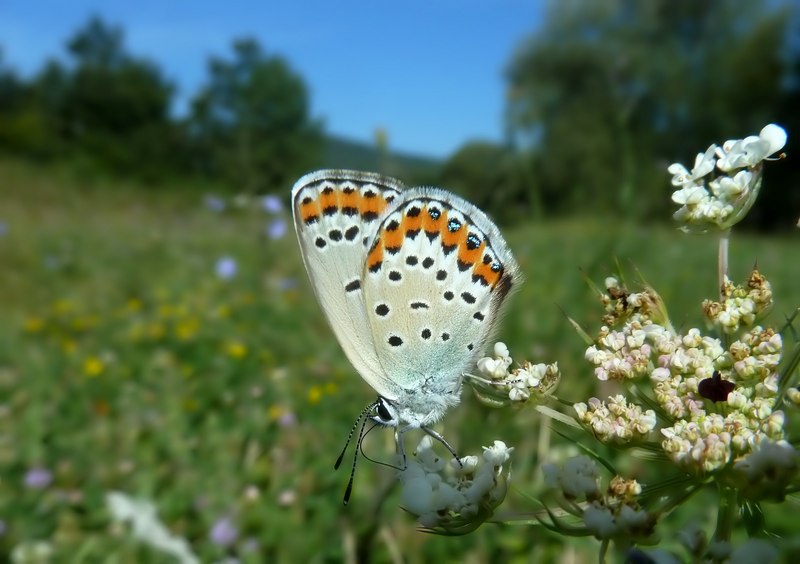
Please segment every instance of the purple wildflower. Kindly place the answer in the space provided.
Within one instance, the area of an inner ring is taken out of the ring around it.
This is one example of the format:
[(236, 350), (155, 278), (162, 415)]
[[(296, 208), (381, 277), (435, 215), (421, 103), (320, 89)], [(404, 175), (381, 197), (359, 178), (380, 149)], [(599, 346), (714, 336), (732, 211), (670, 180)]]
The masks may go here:
[(239, 532), (235, 525), (230, 517), (225, 516), (217, 520), (214, 524), (209, 535), (210, 540), (215, 544), (222, 547), (227, 547), (233, 544), (238, 538)]
[(263, 197), (261, 201), (263, 209), (269, 213), (279, 213), (283, 210), (283, 205), (281, 200), (278, 196), (272, 195), (268, 195)]
[(49, 486), (53, 480), (52, 472), (42, 467), (34, 467), (27, 472), (24, 479), (25, 486), (31, 489), (43, 489)]
[(268, 223), (266, 227), (266, 234), (268, 238), (274, 240), (282, 238), (286, 234), (287, 230), (287, 223), (284, 219), (280, 218), (279, 219), (275, 219)]
[(230, 280), (236, 275), (238, 268), (237, 261), (231, 257), (226, 256), (218, 259), (215, 268), (217, 277), (222, 280)]

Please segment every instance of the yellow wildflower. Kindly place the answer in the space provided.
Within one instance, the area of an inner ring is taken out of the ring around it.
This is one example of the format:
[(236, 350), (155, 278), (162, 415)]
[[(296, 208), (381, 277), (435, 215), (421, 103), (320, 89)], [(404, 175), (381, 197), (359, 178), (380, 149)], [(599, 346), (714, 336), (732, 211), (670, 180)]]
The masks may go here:
[(43, 330), (45, 323), (43, 319), (38, 317), (30, 317), (25, 320), (24, 325), (24, 330), (28, 333), (37, 333)]
[(268, 417), (270, 421), (276, 421), (285, 413), (286, 409), (283, 405), (279, 404), (272, 404), (268, 409)]
[(314, 385), (310, 388), (308, 392), (308, 402), (313, 405), (318, 403), (321, 399), (322, 395), (322, 391), (319, 386)]
[(54, 312), (58, 314), (64, 314), (69, 312), (74, 309), (74, 304), (68, 300), (64, 299), (55, 301), (52, 307)]
[(178, 322), (175, 331), (176, 335), (179, 340), (186, 341), (191, 340), (198, 332), (200, 323), (197, 318), (192, 317), (182, 319)]
[(83, 365), (83, 370), (86, 376), (91, 377), (96, 377), (103, 373), (105, 366), (102, 360), (95, 356), (89, 356), (84, 360)]
[(230, 341), (226, 346), (226, 352), (229, 356), (233, 358), (240, 359), (244, 357), (247, 353), (247, 347), (243, 343), (236, 341)]

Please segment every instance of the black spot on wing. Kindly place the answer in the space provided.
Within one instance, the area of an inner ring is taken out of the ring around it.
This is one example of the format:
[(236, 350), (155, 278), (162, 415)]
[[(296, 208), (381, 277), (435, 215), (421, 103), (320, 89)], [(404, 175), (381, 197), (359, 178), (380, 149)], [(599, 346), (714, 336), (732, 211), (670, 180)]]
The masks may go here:
[(358, 226), (354, 225), (353, 225), (345, 231), (345, 238), (349, 241), (354, 241), (357, 236), (359, 232), (359, 230)]

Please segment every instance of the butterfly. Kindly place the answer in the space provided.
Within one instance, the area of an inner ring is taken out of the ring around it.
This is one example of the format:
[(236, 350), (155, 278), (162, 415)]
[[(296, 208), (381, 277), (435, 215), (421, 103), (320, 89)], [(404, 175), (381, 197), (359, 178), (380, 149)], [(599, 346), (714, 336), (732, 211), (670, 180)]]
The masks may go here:
[(463, 374), (471, 368), (495, 328), (502, 304), (521, 280), (519, 268), (498, 228), (478, 207), (441, 188), (405, 186), (401, 181), (374, 173), (343, 170), (322, 170), (302, 176), (292, 188), (292, 204), (294, 223), (305, 266), (318, 301), (347, 358), (360, 375), (379, 395), (362, 413), (381, 425), (394, 427), (398, 450), (404, 454), (402, 434), (417, 427), (451, 447), (430, 427), (460, 401)]

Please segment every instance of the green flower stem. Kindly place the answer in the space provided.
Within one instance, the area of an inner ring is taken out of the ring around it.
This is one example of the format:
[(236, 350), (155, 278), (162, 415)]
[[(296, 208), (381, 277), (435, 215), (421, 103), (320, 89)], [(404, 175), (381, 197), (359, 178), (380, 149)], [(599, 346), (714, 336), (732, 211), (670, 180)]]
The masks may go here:
[(609, 539), (603, 539), (600, 550), (598, 556), (598, 564), (605, 564), (606, 560), (606, 556), (609, 546)]
[(719, 243), (718, 260), (718, 291), (720, 294), (721, 298), (725, 298), (722, 295), (722, 290), (728, 270), (728, 258), (730, 234), (730, 229), (726, 229), (721, 234)]
[(730, 542), (733, 526), (737, 513), (737, 494), (734, 488), (720, 484), (719, 487), (719, 507), (716, 528), (713, 539), (717, 542)]

